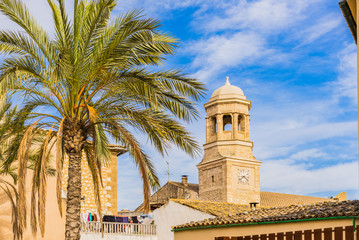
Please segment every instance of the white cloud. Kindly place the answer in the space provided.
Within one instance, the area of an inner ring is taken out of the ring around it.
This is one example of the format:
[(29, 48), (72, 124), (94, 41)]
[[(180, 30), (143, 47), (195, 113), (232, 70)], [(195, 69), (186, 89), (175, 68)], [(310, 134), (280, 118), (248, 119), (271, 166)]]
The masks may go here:
[(311, 26), (303, 30), (298, 32), (295, 36), (295, 38), (299, 38), (303, 42), (301, 42), (300, 46), (302, 45), (309, 44), (335, 29), (336, 28), (337, 28), (342, 21), (342, 18), (340, 18), (336, 15), (326, 15), (320, 19), (315, 23)]
[(312, 148), (310, 149), (306, 149), (302, 151), (300, 151), (292, 155), (291, 155), (290, 159), (297, 160), (295, 161), (301, 160), (301, 161), (310, 159), (321, 158), (328, 158), (328, 154), (324, 152), (317, 148)]
[(269, 131), (264, 135), (260, 136), (266, 139), (271, 139), (271, 145), (274, 144), (278, 146), (282, 144), (287, 144), (285, 145), (293, 144), (298, 145), (335, 137), (346, 136), (350, 135), (356, 131), (357, 127), (357, 121), (351, 121), (349, 122), (333, 122), (335, 123), (326, 122), (315, 124), (309, 126), (288, 130), (280, 129), (280, 123), (276, 123), (277, 126), (273, 128), (273, 130)]
[(307, 165), (304, 164), (298, 165), (289, 160), (281, 160), (279, 161), (269, 161), (263, 162), (261, 170), (261, 189), (263, 190), (281, 192), (296, 194), (308, 194), (320, 192), (328, 192), (339, 191), (337, 192), (352, 190), (357, 190), (358, 180), (358, 166), (357, 162), (343, 163), (339, 163), (331, 166), (313, 170), (307, 169)]
[(353, 44), (348, 45), (338, 54), (339, 60), (338, 70), (339, 74), (338, 80), (331, 84), (333, 90), (333, 94), (337, 97), (345, 97), (351, 99), (353, 104), (356, 105), (357, 99), (357, 59), (356, 46)]
[[(297, 148), (302, 145), (312, 143), (323, 140), (332, 139), (338, 137), (354, 138), (357, 131), (357, 121), (352, 121), (350, 122), (344, 122), (332, 123), (324, 122), (320, 125), (319, 123), (311, 126), (288, 130), (280, 129), (281, 122), (273, 123), (268, 127), (270, 125), (263, 123), (258, 123), (258, 127), (255, 131), (254, 140), (254, 149), (255, 155), (259, 160), (270, 159), (287, 156)], [(304, 156), (305, 153), (302, 153), (296, 157)], [(320, 152), (317, 156), (312, 156), (312, 158), (319, 157)], [(269, 128), (261, 132), (266, 126)], [(347, 146), (348, 150), (349, 146)]]
[(203, 16), (199, 17), (198, 21), (194, 21), (194, 26), (199, 25), (198, 29), (201, 29), (208, 32), (227, 30), (249, 29), (268, 34), (283, 30), (305, 18), (304, 10), (308, 9), (312, 5), (316, 4), (321, 0), (313, 1), (294, 0), (290, 1), (282, 0), (261, 0), (253, 1), (241, 0), (233, 2), (219, 5), (217, 11), (209, 13)]
[[(274, 87), (261, 81), (254, 81), (246, 91), (254, 92), (254, 98), (247, 95), (248, 99), (252, 100), (251, 121), (251, 138), (254, 143), (254, 151), (255, 155), (260, 161), (270, 159), (289, 157), (294, 152), (298, 152), (298, 146), (302, 151), (304, 146), (310, 149), (317, 148), (310, 145), (323, 140), (332, 140), (344, 137), (349, 141), (355, 141), (357, 134), (357, 122), (354, 120), (343, 120), (337, 116), (344, 114), (348, 111), (352, 111), (350, 107), (343, 106), (331, 95), (332, 89), (324, 89), (318, 88), (317, 95), (311, 96), (306, 95), (306, 88), (312, 87), (301, 88), (300, 92), (298, 88), (290, 89), (277, 82)], [(339, 154), (344, 154), (350, 149), (356, 151), (353, 146), (347, 144)], [(319, 99), (316, 96), (327, 96)], [(260, 92), (255, 92), (255, 89), (260, 89)], [(320, 149), (318, 151), (326, 152), (326, 150)]]
[(256, 62), (256, 64), (272, 64), (280, 62), (287, 58), (286, 56), (274, 49), (272, 49), (267, 45), (265, 41), (259, 34), (248, 32), (239, 32), (232, 35), (218, 35), (192, 43), (188, 44), (188, 48), (184, 51), (189, 54), (196, 55), (191, 66), (199, 69), (194, 76), (205, 82), (229, 68), (240, 65), (244, 66)]

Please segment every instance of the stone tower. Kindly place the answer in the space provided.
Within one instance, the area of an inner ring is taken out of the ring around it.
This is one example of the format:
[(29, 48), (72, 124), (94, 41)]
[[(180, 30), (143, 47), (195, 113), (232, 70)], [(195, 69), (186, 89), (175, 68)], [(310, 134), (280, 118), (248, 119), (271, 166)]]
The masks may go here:
[(261, 163), (254, 157), (252, 152), (253, 144), (250, 140), (249, 111), (251, 107), (251, 102), (247, 99), (240, 88), (230, 84), (227, 77), (225, 85), (214, 91), (208, 103), (204, 104), (207, 115), (206, 120), (206, 144), (204, 144), (204, 155), (203, 159), (197, 166), (199, 173), (199, 200), (219, 201), (243, 204), (260, 203), (260, 167)]

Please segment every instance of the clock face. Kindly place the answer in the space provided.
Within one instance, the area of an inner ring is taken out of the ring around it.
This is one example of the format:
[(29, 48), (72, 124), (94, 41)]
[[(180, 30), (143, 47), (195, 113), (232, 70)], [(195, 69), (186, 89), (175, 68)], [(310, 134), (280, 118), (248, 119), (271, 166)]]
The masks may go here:
[(249, 171), (244, 169), (240, 169), (238, 173), (238, 177), (239, 183), (246, 184), (250, 183), (249, 182)]

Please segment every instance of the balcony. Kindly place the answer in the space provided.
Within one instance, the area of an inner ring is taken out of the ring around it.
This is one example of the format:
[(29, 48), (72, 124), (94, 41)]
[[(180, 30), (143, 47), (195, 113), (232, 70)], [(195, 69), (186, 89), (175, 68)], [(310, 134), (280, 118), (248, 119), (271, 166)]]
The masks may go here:
[(101, 223), (92, 221), (93, 222), (81, 222), (81, 240), (91, 240), (100, 239), (103, 233), (104, 237), (103, 240), (157, 240), (156, 231), (156, 225), (152, 224), (146, 225), (148, 224), (142, 224), (109, 222), (105, 222)]

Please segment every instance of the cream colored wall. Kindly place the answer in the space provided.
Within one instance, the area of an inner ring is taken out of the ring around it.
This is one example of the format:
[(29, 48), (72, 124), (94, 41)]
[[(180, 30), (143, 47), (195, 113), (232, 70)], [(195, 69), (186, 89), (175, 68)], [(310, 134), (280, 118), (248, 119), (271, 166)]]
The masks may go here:
[[(198, 211), (186, 206), (176, 203), (170, 200), (167, 204), (157, 209), (152, 212), (154, 222), (157, 226), (157, 234), (158, 240), (174, 240), (174, 234), (171, 230), (172, 226), (186, 223), (192, 221), (198, 221), (209, 218), (214, 217), (212, 215)], [(186, 240), (192, 239), (191, 237)]]
[[(36, 240), (40, 239), (53, 240), (63, 240), (65, 231), (65, 218), (61, 218), (59, 212), (56, 197), (56, 179), (53, 177), (49, 177), (47, 180), (47, 187), (48, 185), (46, 204), (46, 216), (45, 235), (43, 239), (39, 233), (34, 238), (31, 232), (30, 225), (28, 224), (26, 229), (24, 231), (24, 240)], [(11, 207), (10, 203), (8, 199), (2, 191), (0, 191), (0, 239), (12, 239), (11, 211)], [(31, 187), (32, 171), (28, 171), (26, 181), (27, 190), (26, 194), (27, 200), (27, 205), (28, 217), (30, 212), (31, 194)], [(12, 179), (6, 178), (10, 181)], [(27, 221), (29, 222), (29, 216)]]
[(349, 226), (352, 225), (352, 219), (342, 219), (338, 220), (332, 220), (312, 221), (289, 223), (272, 224), (254, 225), (246, 226), (230, 227), (212, 228), (193, 230), (178, 231), (174, 232), (174, 240), (188, 240), (192, 239), (199, 240), (213, 240), (217, 237), (226, 236), (232, 237), (253, 235), (267, 234), (281, 232), (295, 231), (311, 229), (315, 229), (331, 227)]

